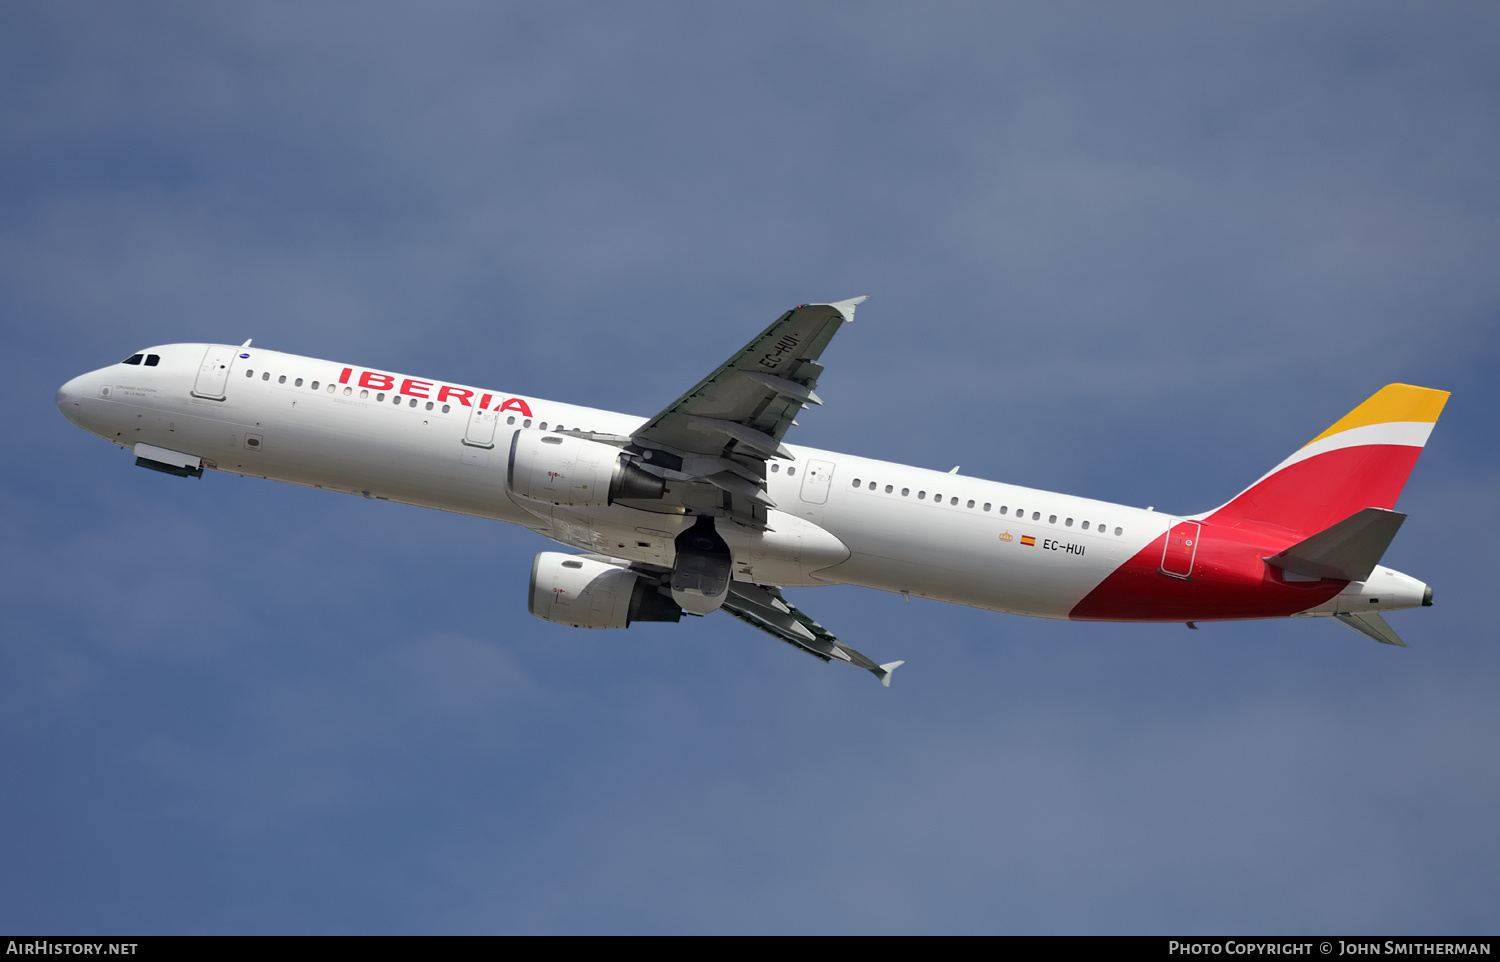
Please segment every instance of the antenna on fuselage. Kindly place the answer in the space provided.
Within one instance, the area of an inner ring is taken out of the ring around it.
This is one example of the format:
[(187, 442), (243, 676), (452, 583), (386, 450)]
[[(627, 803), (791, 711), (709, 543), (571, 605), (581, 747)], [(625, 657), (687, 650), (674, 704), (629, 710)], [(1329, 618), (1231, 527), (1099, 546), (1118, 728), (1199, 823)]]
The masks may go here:
[(241, 346), (242, 348), (246, 348), (250, 347), (253, 338), (246, 340)]

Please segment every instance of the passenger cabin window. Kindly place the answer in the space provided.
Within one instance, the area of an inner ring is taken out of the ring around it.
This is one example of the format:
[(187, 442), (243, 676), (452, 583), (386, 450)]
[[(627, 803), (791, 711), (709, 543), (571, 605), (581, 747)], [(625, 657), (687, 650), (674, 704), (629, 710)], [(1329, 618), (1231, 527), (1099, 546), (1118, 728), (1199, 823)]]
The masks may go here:
[(294, 382), (294, 386), (299, 387), (303, 385), (303, 378), (297, 378)]
[(868, 484), (868, 490), (874, 491), (877, 486), (876, 482), (870, 481)]
[(861, 479), (855, 478), (852, 483), (853, 488), (859, 488), (862, 483)]
[(270, 377), (269, 371), (262, 374), (262, 381), (269, 381)]
[(134, 354), (120, 363), (131, 365), (140, 365), (144, 357), (144, 354)]
[(157, 366), (160, 360), (160, 356), (155, 354), (148, 354), (145, 360), (145, 366)]
[(310, 384), (310, 389), (314, 391), (318, 390), (320, 382), (315, 380)]
[(253, 369), (247, 369), (246, 374), (246, 378), (253, 378), (254, 374)]
[(793, 476), (796, 472), (796, 467), (788, 467), (787, 472), (788, 476)]
[(1122, 533), (1122, 528), (1118, 527), (1114, 527), (1114, 534), (1119, 537)]
[(278, 384), (285, 384), (287, 379), (286, 380), (286, 376), (283, 375), (278, 377)]
[(889, 494), (893, 492), (893, 485), (886, 485), (884, 488), (884, 493)]
[(507, 418), (507, 425), (515, 425), (515, 416), (512, 415)]
[(446, 414), (450, 412), (450, 405), (444, 404), (441, 409), (442, 413)]

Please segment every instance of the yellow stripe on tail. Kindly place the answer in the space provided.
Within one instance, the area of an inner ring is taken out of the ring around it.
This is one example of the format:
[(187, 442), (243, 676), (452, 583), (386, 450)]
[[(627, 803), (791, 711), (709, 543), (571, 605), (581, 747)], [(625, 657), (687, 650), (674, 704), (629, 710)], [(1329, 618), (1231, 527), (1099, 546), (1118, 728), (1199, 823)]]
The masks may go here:
[(1449, 398), (1450, 392), (1398, 383), (1387, 385), (1315, 438), (1308, 445), (1350, 429), (1389, 422), (1416, 422), (1435, 423)]

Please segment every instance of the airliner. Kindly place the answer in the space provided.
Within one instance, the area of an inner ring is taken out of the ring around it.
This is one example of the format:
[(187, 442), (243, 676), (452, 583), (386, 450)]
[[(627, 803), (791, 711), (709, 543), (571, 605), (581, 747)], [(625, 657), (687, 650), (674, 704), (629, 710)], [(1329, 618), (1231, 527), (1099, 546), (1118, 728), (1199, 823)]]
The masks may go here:
[(537, 553), (529, 584), (529, 611), (538, 618), (578, 628), (612, 629), (722, 611), (825, 662), (840, 661), (870, 671), (887, 687), (900, 660), (877, 664), (785, 599), (782, 588), (847, 584), (1018, 615), (1080, 621), (1183, 623), (1326, 615), (1384, 644), (1405, 646), (1381, 613), (1432, 604), (1430, 586), (1378, 563), (1406, 517), (1394, 505), (1449, 396), (1448, 392), (1402, 384), (1388, 384), (1222, 506), (1201, 513), (1177, 515), (783, 443), (801, 410), (816, 404), (822, 354), (865, 297), (790, 309), (714, 371), (650, 419), (404, 374), (242, 346), (197, 343), (156, 346), (66, 382), (56, 394), (59, 410), (77, 426), (133, 453), (136, 465), (169, 475), (200, 479), (206, 469), (520, 524), (573, 550)]

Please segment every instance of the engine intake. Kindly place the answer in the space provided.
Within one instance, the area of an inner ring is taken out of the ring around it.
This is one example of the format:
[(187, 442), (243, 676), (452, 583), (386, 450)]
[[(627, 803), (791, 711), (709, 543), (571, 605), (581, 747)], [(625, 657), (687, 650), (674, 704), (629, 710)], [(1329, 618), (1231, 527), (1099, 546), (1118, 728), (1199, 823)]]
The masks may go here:
[(604, 506), (620, 499), (656, 500), (663, 497), (666, 486), (663, 479), (644, 470), (616, 447), (580, 438), (535, 430), (518, 430), (513, 436), (509, 458), (507, 482), (511, 490), (519, 496), (560, 505), (585, 506)]

